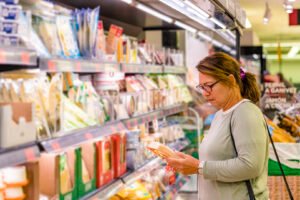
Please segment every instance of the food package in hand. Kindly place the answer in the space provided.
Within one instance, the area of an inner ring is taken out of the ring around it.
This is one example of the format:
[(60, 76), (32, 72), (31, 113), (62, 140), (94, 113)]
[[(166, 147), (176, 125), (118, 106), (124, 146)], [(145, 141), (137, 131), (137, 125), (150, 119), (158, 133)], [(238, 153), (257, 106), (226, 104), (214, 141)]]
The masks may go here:
[(150, 142), (152, 143), (148, 144), (147, 148), (151, 151), (156, 155), (162, 158), (181, 158), (177, 155), (176, 155), (175, 151), (170, 148), (167, 146), (158, 142)]

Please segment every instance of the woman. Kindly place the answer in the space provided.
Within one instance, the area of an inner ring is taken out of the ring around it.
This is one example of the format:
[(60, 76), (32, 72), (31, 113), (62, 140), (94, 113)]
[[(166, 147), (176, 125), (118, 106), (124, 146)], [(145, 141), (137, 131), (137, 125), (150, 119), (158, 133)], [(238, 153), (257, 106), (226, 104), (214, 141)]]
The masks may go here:
[[(177, 153), (182, 159), (166, 159), (169, 165), (179, 172), (185, 175), (194, 174), (198, 174), (199, 184), (199, 200), (249, 200), (249, 193), (245, 182), (250, 179), (250, 184), (256, 200), (268, 200), (267, 180), (268, 162), (268, 137), (264, 119), (260, 109), (254, 104), (259, 102), (259, 90), (254, 75), (243, 71), (236, 60), (224, 53), (216, 53), (207, 57), (198, 64), (197, 68), (199, 72), (199, 85), (197, 86), (201, 91), (205, 99), (219, 110), (216, 114), (208, 133), (204, 138), (200, 146), (199, 155), (200, 161), (188, 155), (178, 152)], [(235, 152), (234, 143), (236, 148)]]

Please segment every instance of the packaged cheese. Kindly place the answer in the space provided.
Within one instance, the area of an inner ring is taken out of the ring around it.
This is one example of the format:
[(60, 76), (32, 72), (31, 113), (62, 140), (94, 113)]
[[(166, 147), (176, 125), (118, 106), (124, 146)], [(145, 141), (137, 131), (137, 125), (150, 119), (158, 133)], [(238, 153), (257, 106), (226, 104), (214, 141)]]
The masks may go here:
[(14, 188), (6, 188), (4, 191), (5, 200), (21, 200), (25, 199), (26, 196), (25, 195), (22, 187), (16, 187)]
[(2, 170), (3, 177), (3, 180), (7, 187), (19, 187), (26, 186), (28, 183), (27, 175), (26, 171), (26, 167), (24, 166), (19, 166), (15, 167), (11, 167), (5, 168)]

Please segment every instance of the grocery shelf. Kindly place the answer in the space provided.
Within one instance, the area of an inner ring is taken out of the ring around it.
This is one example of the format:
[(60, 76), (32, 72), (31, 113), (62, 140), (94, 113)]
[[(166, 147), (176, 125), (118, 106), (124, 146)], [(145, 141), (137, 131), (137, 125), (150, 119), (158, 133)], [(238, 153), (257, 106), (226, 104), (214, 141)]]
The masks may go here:
[(164, 73), (180, 74), (184, 74), (188, 71), (187, 70), (185, 67), (173, 66), (164, 66)]
[(37, 145), (33, 144), (34, 145), (29, 145), (18, 147), (13, 148), (8, 150), (4, 150), (0, 152), (0, 169), (5, 167), (12, 166), (32, 161), (39, 157), (40, 153), (40, 152)]
[(44, 141), (41, 142), (42, 145), (45, 151), (48, 152), (56, 151), (85, 142), (89, 140), (95, 139), (103, 136), (110, 135), (113, 133), (116, 133), (124, 130), (126, 128), (125, 127), (122, 122), (118, 121), (114, 121), (116, 122), (109, 123), (103, 126), (97, 126), (89, 127), (78, 130), (72, 131), (68, 134), (60, 137), (54, 138)]
[(159, 109), (161, 110), (151, 112), (146, 114), (143, 114), (139, 116), (134, 117), (129, 119), (123, 120), (125, 126), (129, 129), (140, 124), (152, 121), (156, 119), (158, 119), (171, 115), (182, 112), (188, 109), (186, 104), (178, 104), (180, 105), (171, 106), (167, 108)]
[(157, 65), (138, 64), (128, 64), (122, 63), (121, 66), (121, 71), (125, 73), (163, 73), (163, 66)]
[(187, 109), (186, 105), (181, 104), (179, 105), (170, 107), (166, 109), (163, 109), (145, 114), (132, 118), (127, 119), (120, 121), (116, 121), (108, 123), (102, 126), (94, 126), (81, 129), (72, 131), (63, 136), (46, 140), (41, 142), (41, 144), (46, 152), (58, 151), (67, 147), (73, 146), (89, 140), (109, 135), (123, 131), (127, 128), (129, 129), (140, 124), (152, 121), (156, 119), (164, 117), (181, 112)]
[[(113, 181), (102, 188), (96, 190), (82, 198), (80, 199), (82, 200), (95, 199), (102, 199), (100, 200), (106, 199), (113, 195), (124, 186), (133, 182), (139, 179), (143, 176), (145, 175), (145, 171), (149, 171), (149, 170), (157, 168), (162, 163), (162, 159), (158, 157), (152, 159), (136, 170), (135, 171), (127, 172), (126, 174), (119, 178), (114, 180)], [(178, 148), (179, 151), (185, 148), (189, 143), (187, 139), (183, 139), (175, 142), (169, 145), (172, 148)]]
[(89, 73), (106, 72), (119, 72), (120, 70), (120, 64), (118, 63), (101, 62), (93, 60), (79, 59), (71, 59), (51, 58), (49, 59), (45, 58), (41, 58), (39, 61), (39, 65), (41, 70), (43, 71), (52, 72), (81, 72), (86, 73), (91, 72)]
[[(28, 48), (6, 47), (0, 47), (0, 65), (4, 65), (23, 66), (37, 66), (37, 54), (34, 50), (26, 49)], [(3, 69), (3, 67), (0, 68)]]
[(185, 103), (174, 106), (169, 107), (164, 109), (163, 112), (163, 117), (164, 117), (178, 113), (182, 112), (188, 109), (188, 108), (187, 104), (183, 104)]

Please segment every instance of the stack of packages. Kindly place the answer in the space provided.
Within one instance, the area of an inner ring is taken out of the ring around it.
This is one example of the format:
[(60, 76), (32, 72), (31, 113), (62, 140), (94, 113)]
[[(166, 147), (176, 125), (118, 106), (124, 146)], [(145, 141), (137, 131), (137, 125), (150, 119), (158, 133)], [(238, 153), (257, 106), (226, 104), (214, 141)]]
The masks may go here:
[(22, 200), (26, 198), (23, 187), (24, 187), (29, 184), (29, 182), (27, 178), (26, 167), (24, 166), (20, 166), (16, 167), (12, 167), (6, 168), (0, 170), (0, 200)]
[(20, 24), (19, 19), (21, 15), (22, 11), (22, 7), (18, 4), (18, 0), (1, 0), (0, 3), (0, 45), (11, 46), (18, 46), (20, 41), (18, 34), (19, 32), (19, 26)]

